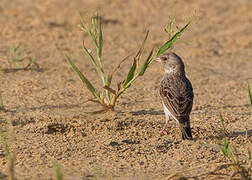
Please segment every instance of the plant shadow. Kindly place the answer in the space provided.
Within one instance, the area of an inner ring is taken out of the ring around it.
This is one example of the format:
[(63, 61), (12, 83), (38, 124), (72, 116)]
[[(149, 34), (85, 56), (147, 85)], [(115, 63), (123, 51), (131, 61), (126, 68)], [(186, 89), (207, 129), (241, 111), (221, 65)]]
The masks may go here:
[(31, 69), (19, 68), (4, 68), (6, 69), (2, 69), (2, 72), (7, 74), (8, 73), (13, 73), (21, 71), (33, 71), (40, 72), (44, 72), (49, 69), (45, 68), (35, 68)]
[(53, 109), (67, 109), (78, 108), (82, 107), (81, 105), (82, 103), (78, 104), (67, 104), (51, 105), (44, 105), (36, 107), (26, 107), (24, 108), (14, 107), (10, 109), (8, 108), (6, 108), (2, 111), (5, 112), (16, 113), (25, 111), (26, 112), (40, 110), (44, 111), (42, 110)]

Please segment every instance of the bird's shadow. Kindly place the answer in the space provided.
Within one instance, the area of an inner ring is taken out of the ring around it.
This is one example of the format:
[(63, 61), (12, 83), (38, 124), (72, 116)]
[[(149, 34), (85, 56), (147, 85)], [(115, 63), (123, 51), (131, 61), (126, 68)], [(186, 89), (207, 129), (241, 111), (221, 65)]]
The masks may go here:
[(197, 140), (205, 140), (206, 138), (209, 139), (213, 139), (220, 140), (226, 137), (229, 138), (234, 138), (240, 136), (246, 136), (244, 137), (248, 138), (252, 137), (252, 129), (247, 129), (249, 130), (240, 131), (224, 132), (223, 130), (216, 132), (216, 135), (211, 135), (203, 138), (201, 137), (195, 137), (192, 139)]
[[(234, 131), (232, 132), (227, 134), (227, 137), (236, 137), (242, 135), (247, 137), (248, 138), (252, 137), (252, 129), (248, 129), (250, 130), (240, 131)], [(223, 137), (223, 135), (222, 135), (220, 136), (216, 137), (219, 138)]]
[(133, 111), (129, 112), (134, 116), (145, 115), (164, 115), (164, 112), (162, 111), (158, 111), (151, 109), (149, 110), (143, 110)]

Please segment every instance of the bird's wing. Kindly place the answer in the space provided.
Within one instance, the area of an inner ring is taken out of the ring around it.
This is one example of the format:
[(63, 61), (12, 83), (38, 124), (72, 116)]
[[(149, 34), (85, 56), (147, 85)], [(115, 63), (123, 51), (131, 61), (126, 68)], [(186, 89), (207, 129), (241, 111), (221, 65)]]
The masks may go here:
[(160, 95), (164, 104), (170, 112), (172, 114), (173, 118), (177, 119), (179, 122), (183, 119), (185, 119), (181, 117), (189, 116), (190, 113), (192, 108), (193, 102), (193, 90), (190, 81), (186, 78), (181, 81), (178, 82), (169, 80), (169, 79), (164, 80), (161, 82), (160, 91)]

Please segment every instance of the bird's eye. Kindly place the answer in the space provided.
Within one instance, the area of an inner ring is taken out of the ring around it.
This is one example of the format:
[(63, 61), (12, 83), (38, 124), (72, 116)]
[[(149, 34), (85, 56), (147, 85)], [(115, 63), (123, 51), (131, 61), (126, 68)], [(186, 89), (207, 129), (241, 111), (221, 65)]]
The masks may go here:
[(167, 60), (167, 57), (165, 57), (161, 58), (165, 61)]

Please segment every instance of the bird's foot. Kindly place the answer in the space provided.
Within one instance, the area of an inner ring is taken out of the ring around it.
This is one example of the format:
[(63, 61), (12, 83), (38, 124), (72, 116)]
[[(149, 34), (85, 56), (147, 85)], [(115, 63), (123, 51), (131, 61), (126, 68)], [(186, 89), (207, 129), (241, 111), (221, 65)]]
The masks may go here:
[(166, 123), (162, 129), (161, 128), (160, 134), (167, 134), (167, 129), (166, 131), (167, 125)]

